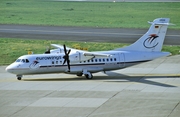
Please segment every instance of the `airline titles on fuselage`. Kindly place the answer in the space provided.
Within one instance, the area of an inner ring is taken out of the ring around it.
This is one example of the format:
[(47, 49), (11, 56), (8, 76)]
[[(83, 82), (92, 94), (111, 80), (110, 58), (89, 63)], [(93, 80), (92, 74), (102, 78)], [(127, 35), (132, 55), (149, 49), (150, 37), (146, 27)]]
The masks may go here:
[(36, 60), (58, 60), (62, 59), (62, 56), (50, 56), (46, 57), (36, 57)]

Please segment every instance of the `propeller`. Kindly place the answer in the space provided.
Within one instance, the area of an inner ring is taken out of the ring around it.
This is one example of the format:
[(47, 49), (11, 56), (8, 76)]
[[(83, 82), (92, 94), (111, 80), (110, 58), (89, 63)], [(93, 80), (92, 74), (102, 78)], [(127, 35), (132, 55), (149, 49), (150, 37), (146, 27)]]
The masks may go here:
[(67, 46), (63, 45), (64, 49), (64, 51), (65, 55), (63, 56), (64, 60), (63, 65), (67, 62), (68, 67), (68, 71), (70, 71), (70, 64), (69, 55), (71, 51), (71, 49), (68, 50), (68, 53), (66, 47)]
[(45, 54), (50, 54), (50, 47), (48, 45), (45, 52)]

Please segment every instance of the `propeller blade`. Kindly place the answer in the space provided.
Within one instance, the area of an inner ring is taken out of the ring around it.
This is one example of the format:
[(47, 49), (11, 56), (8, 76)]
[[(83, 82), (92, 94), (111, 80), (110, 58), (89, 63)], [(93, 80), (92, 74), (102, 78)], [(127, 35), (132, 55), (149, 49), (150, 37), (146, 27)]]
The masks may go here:
[(66, 54), (62, 57), (64, 58), (63, 66), (67, 61), (68, 71), (70, 71), (70, 64), (69, 55), (71, 51), (71, 49), (68, 50), (68, 53), (66, 47), (67, 46), (63, 45), (64, 49), (64, 54)]
[(67, 59), (64, 59), (63, 65), (66, 63)]
[(48, 45), (46, 48), (45, 54), (50, 54), (50, 47)]
[(67, 60), (68, 69), (70, 72), (70, 60)]
[(66, 46), (64, 45), (63, 44), (65, 56), (67, 53)]
[(71, 49), (69, 49), (67, 54), (69, 55), (71, 51)]

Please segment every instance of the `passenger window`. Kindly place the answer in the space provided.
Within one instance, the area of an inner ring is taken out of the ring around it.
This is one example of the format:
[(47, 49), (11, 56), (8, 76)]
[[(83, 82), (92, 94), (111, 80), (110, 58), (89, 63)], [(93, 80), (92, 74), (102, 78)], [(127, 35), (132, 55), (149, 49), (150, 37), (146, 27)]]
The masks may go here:
[(116, 58), (114, 58), (114, 61), (116, 61)]
[(110, 58), (110, 62), (111, 61), (114, 59)]
[(91, 61), (92, 62), (94, 62), (93, 58)]
[(101, 59), (99, 59), (99, 62), (101, 62)]
[(90, 62), (90, 60), (87, 61)]
[(105, 62), (105, 59), (103, 59), (103, 62)]
[(52, 64), (54, 64), (54, 61), (52, 61)]
[(109, 60), (110, 59), (107, 59), (107, 63)]
[(95, 59), (95, 62), (97, 62), (97, 59)]

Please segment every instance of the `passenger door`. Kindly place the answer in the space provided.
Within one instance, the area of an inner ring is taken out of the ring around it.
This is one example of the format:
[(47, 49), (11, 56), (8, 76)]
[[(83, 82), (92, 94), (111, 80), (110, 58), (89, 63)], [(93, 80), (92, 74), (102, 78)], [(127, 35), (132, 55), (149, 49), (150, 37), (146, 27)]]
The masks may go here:
[(125, 57), (124, 53), (119, 53), (119, 67), (125, 67)]

